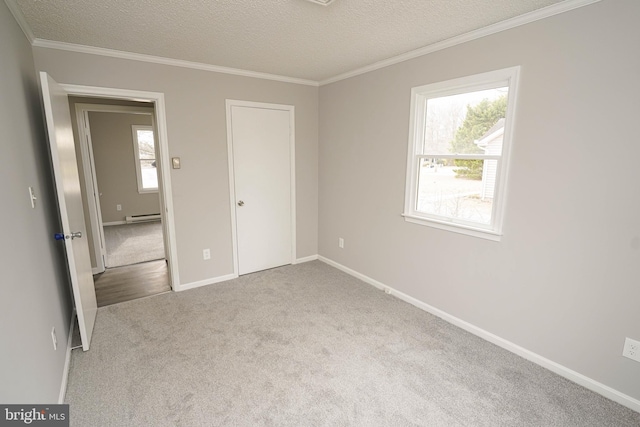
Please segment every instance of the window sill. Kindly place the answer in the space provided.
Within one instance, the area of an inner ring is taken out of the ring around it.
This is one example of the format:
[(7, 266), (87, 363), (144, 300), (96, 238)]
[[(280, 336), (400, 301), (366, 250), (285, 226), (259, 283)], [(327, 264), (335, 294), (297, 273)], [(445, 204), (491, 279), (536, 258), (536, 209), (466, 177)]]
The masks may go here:
[(139, 188), (138, 193), (141, 194), (158, 193), (159, 190), (157, 188), (155, 189), (140, 189)]
[(457, 233), (493, 241), (501, 241), (502, 234), (493, 231), (455, 223), (440, 221), (433, 219), (428, 219), (423, 217), (407, 214), (402, 214), (406, 222), (408, 222), (421, 225), (439, 229)]

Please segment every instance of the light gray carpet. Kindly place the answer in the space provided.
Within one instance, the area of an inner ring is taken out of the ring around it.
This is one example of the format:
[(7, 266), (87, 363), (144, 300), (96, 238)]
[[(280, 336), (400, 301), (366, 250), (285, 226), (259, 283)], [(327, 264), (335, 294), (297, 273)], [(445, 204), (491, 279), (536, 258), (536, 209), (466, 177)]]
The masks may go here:
[(91, 351), (73, 350), (66, 401), (70, 404), (71, 426), (590, 426), (640, 426), (640, 414), (632, 411), (380, 291), (319, 261), (255, 273), (227, 282), (178, 293), (172, 293), (102, 308), (98, 312)]
[(111, 268), (135, 264), (143, 262), (161, 259), (165, 258), (162, 228), (161, 221), (152, 221), (148, 222), (120, 225), (105, 226), (104, 231), (107, 256), (107, 267)]

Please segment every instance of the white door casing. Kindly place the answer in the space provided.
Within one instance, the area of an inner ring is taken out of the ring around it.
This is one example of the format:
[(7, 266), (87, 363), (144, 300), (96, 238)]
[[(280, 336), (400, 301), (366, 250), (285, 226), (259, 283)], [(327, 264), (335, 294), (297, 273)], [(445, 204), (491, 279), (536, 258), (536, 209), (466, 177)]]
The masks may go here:
[[(67, 92), (44, 72), (40, 72), (40, 77), (54, 176), (62, 227), (62, 232), (65, 236), (64, 242), (66, 250), (69, 272), (75, 304), (83, 350), (88, 351), (97, 312), (97, 305), (88, 246), (81, 193)], [(79, 237), (71, 238), (71, 236), (80, 232)]]
[(295, 178), (294, 106), (279, 105), (227, 100), (227, 116), (234, 252), (234, 272), (240, 275), (293, 263), (295, 259)]
[(163, 93), (136, 90), (66, 84), (59, 85), (70, 95), (146, 102), (153, 103), (154, 114), (152, 115), (154, 128), (157, 133), (158, 155), (159, 166), (158, 171), (159, 187), (163, 190), (159, 191), (161, 208), (163, 212), (162, 222), (167, 264), (169, 269), (171, 286), (174, 291), (179, 291), (188, 288), (183, 288), (180, 281), (175, 229), (172, 189), (167, 126), (165, 102)]

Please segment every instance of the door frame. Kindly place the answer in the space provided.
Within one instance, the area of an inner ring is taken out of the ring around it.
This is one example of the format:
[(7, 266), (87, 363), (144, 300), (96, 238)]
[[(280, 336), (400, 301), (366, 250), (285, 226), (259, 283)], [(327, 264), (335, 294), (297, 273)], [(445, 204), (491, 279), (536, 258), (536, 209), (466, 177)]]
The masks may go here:
[(106, 252), (103, 224), (99, 194), (92, 140), (88, 113), (95, 112), (148, 115), (153, 117), (153, 107), (120, 106), (116, 105), (83, 103), (76, 103), (75, 108), (77, 127), (79, 138), (85, 185), (87, 191), (88, 207), (90, 217), (88, 222), (91, 227), (96, 266), (93, 270), (93, 274), (98, 274), (104, 272), (106, 268), (105, 258)]
[(144, 91), (69, 84), (60, 84), (69, 95), (143, 102), (148, 102), (154, 105), (154, 114), (152, 115), (157, 133), (159, 173), (159, 193), (163, 219), (162, 223), (165, 242), (165, 249), (169, 271), (171, 286), (174, 291), (180, 286), (179, 275), (173, 202), (171, 180), (171, 174), (168, 142), (164, 93)]
[(235, 188), (235, 177), (233, 147), (232, 122), (231, 111), (233, 106), (288, 111), (289, 117), (290, 170), (291, 218), (291, 264), (295, 264), (297, 255), (296, 250), (296, 189), (295, 180), (296, 176), (295, 171), (295, 107), (290, 105), (266, 103), (228, 99), (226, 99), (226, 116), (228, 160), (230, 195), (233, 261), (234, 275), (237, 277), (239, 273), (237, 230), (236, 212), (237, 210)]

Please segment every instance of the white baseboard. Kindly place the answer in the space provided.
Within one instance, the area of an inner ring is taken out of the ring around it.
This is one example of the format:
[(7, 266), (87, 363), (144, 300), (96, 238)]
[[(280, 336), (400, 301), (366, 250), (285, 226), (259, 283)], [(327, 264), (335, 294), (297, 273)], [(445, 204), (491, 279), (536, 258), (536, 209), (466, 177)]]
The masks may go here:
[(74, 330), (76, 312), (74, 307), (70, 319), (70, 323), (68, 339), (66, 351), (65, 363), (63, 369), (63, 373), (59, 395), (58, 404), (63, 404), (65, 398), (68, 381), (70, 366), (70, 361), (71, 355), (73, 334)]
[(316, 254), (317, 255), (313, 255), (301, 258), (296, 259), (293, 263), (293, 265), (294, 265), (306, 262), (315, 261), (313, 260), (318, 260), (318, 255)]
[(636, 399), (544, 357), (454, 316), (414, 298), (365, 275), (349, 268), (323, 256), (318, 256), (319, 260), (361, 280), (402, 300), (436, 316), (481, 338), (522, 357), (559, 375), (635, 411), (640, 413), (640, 400)]
[(181, 291), (187, 290), (209, 285), (234, 279), (239, 277), (234, 273), (226, 275), (217, 277), (203, 280), (195, 282), (192, 282), (175, 286), (174, 290), (178, 292)]
[[(240, 276), (234, 273), (230, 274), (200, 281), (177, 285), (174, 290), (177, 292), (209, 285), (234, 279), (238, 278)], [(305, 257), (296, 259), (292, 264), (293, 265), (316, 260), (318, 259), (318, 255), (313, 255)]]
[(102, 226), (106, 226), (123, 225), (128, 223), (125, 221), (115, 221), (111, 222), (103, 222)]

